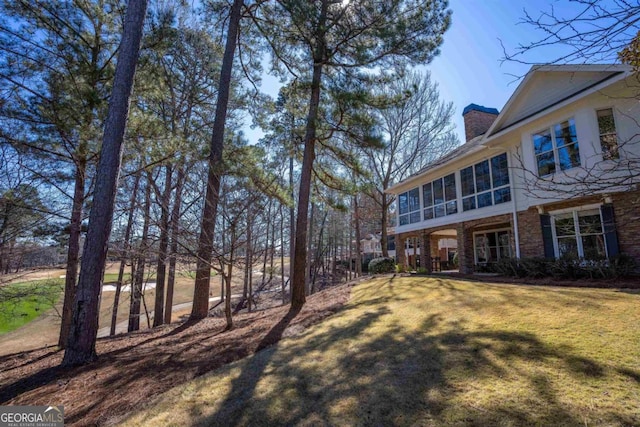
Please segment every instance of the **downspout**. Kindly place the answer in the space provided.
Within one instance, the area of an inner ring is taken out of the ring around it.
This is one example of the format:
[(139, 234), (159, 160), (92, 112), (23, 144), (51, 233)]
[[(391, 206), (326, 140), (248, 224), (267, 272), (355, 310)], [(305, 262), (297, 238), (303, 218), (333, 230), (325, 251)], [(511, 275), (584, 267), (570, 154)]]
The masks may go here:
[(514, 230), (514, 239), (516, 255), (516, 259), (520, 259), (520, 253), (519, 230), (517, 212), (517, 198), (514, 190), (515, 190), (513, 175), (513, 169), (509, 166), (511, 162), (511, 150), (509, 150), (508, 163), (508, 169), (510, 186), (512, 194), (512, 199), (513, 211), (512, 211)]

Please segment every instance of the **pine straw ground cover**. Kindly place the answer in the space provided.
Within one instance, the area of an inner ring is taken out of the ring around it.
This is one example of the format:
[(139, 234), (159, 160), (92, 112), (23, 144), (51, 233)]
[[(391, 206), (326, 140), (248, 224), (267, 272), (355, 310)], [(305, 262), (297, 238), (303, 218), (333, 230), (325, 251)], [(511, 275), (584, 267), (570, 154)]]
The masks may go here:
[(89, 366), (70, 369), (58, 368), (64, 354), (53, 347), (8, 355), (0, 357), (0, 405), (65, 405), (65, 425), (109, 425), (133, 410), (138, 409), (159, 394), (231, 362), (247, 356), (278, 341), (281, 337), (295, 334), (339, 310), (348, 299), (351, 285), (344, 285), (311, 296), (302, 311), (292, 319), (287, 315), (288, 307), (280, 307), (236, 316), (234, 330), (224, 332), (225, 320), (217, 318), (208, 318), (194, 324), (174, 324), (132, 334), (98, 340), (97, 349), (100, 358)]
[(637, 291), (544, 287), (473, 282), (441, 278), (391, 278), (387, 276), (354, 287), (351, 299), (339, 313), (275, 346), (182, 385), (154, 399), (148, 407), (120, 422), (125, 426), (195, 425), (228, 426), (324, 425), (515, 426), (640, 426), (640, 296)]

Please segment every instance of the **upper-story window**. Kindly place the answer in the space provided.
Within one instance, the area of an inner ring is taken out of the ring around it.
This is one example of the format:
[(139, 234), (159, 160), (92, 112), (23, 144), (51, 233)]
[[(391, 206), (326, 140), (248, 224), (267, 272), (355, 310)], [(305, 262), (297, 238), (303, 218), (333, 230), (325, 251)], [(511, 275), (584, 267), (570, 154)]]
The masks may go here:
[(557, 124), (550, 128), (534, 134), (533, 139), (537, 167), (539, 176), (543, 176), (555, 173), (557, 169), (564, 170), (569, 169), (580, 165), (579, 145), (577, 139), (574, 119), (572, 118)]
[(607, 160), (619, 158), (617, 133), (615, 123), (612, 107), (606, 109), (598, 110), (596, 111), (598, 123), (600, 141), (602, 150), (603, 159)]
[(483, 161), (468, 167), (460, 171), (462, 196), (462, 203), (463, 211), (494, 205), (511, 201), (508, 167), (507, 154), (503, 153), (488, 160)]
[(403, 193), (398, 196), (399, 224), (401, 226), (413, 223), (420, 222), (420, 211), (419, 188), (415, 188), (407, 192)]
[(424, 220), (427, 220), (457, 213), (457, 194), (455, 180), (455, 174), (451, 174), (433, 181), (422, 186), (423, 193), (424, 213)]

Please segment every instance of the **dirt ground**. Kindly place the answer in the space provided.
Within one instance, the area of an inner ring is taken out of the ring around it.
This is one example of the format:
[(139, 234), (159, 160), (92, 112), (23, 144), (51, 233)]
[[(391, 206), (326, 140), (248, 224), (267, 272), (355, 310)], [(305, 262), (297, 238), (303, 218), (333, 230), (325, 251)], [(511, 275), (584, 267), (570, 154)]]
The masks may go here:
[(286, 305), (234, 316), (234, 329), (225, 332), (225, 319), (211, 317), (196, 323), (172, 324), (150, 330), (97, 340), (98, 360), (87, 366), (68, 369), (59, 368), (63, 353), (52, 347), (8, 355), (0, 357), (0, 405), (64, 405), (66, 425), (108, 425), (116, 422), (133, 409), (138, 409), (159, 394), (175, 386), (276, 343), (283, 337), (296, 334), (339, 310), (349, 298), (352, 283), (325, 290), (310, 297), (301, 312), (291, 315)]

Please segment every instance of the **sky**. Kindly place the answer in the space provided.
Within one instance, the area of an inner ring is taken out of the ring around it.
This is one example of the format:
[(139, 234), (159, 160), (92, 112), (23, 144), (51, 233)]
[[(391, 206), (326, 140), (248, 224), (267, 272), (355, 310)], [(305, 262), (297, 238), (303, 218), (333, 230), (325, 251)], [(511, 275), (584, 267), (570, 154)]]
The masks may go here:
[[(511, 61), (502, 61), (504, 54), (501, 39), (508, 53), (513, 53), (517, 46), (541, 39), (544, 35), (528, 25), (520, 23), (525, 16), (524, 9), (533, 17), (538, 17), (543, 12), (549, 12), (553, 6), (556, 13), (562, 15), (575, 16), (579, 9), (567, 0), (449, 0), (449, 7), (452, 11), (452, 25), (444, 36), (444, 42), (440, 49), (441, 53), (431, 63), (417, 68), (430, 71), (432, 80), (438, 83), (441, 99), (454, 104), (455, 112), (454, 121), (460, 142), (464, 143), (464, 127), (462, 115), (463, 108), (472, 103), (501, 110), (531, 66)], [(528, 58), (530, 62), (545, 63), (562, 56), (562, 47), (555, 45), (544, 49), (536, 49)], [(279, 86), (276, 79), (270, 76), (264, 76), (262, 90), (274, 96)], [(258, 129), (246, 133), (250, 140), (263, 135)], [(600, 0), (603, 4), (611, 0)]]

